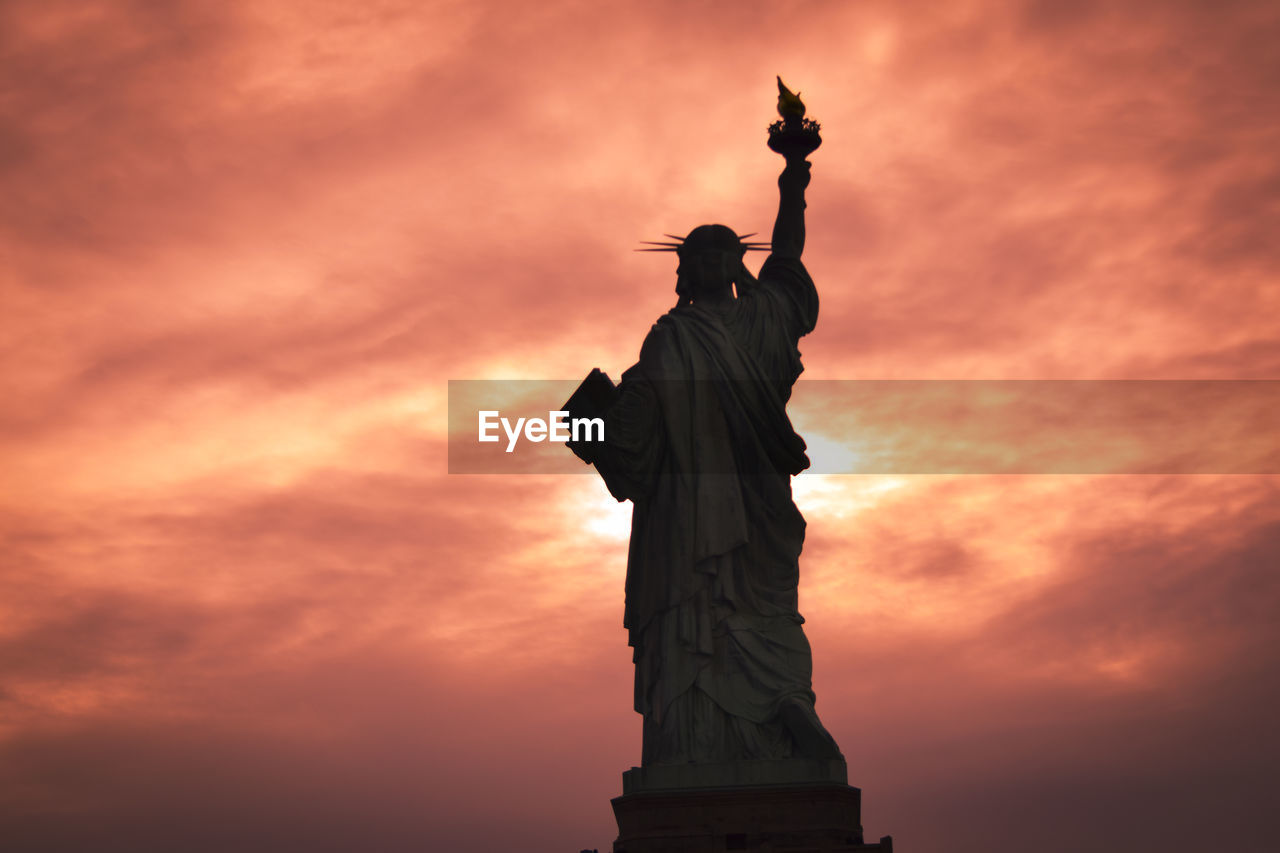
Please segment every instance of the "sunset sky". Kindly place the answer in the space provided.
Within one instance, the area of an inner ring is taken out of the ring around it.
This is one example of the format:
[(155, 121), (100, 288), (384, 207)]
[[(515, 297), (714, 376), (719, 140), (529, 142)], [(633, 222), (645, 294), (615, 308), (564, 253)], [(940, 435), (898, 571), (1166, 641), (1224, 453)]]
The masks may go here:
[[(1280, 380), (1280, 6), (1271, 1), (1001, 2), (290, 2), (6, 0), (0, 7), (0, 842), (5, 851), (403, 851), (561, 853), (608, 847), (617, 833), (609, 804), (641, 750), (622, 612), (628, 513), (594, 476), (447, 473), (446, 426), (449, 379), (576, 379), (597, 365), (616, 377), (634, 361), (650, 324), (674, 304), (675, 258), (631, 249), (709, 221), (768, 236), (782, 161), (764, 146), (780, 73), (824, 127), (809, 189), (807, 263), (822, 297), (818, 329), (801, 342), (807, 379)], [(889, 834), (908, 853), (1272, 848), (1280, 755), (1280, 475), (804, 475), (793, 482), (809, 530), (801, 563), (801, 608), (814, 652), (817, 709), (845, 752), (870, 839)], [(795, 421), (818, 455), (857, 445), (849, 412), (796, 392)], [(1276, 419), (1226, 423), (1232, 441), (1264, 441)]]

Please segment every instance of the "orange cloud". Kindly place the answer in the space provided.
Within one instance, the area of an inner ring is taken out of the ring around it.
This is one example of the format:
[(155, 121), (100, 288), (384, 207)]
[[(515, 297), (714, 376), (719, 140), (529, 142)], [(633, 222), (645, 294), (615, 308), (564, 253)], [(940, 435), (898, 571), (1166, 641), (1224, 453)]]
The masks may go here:
[[(806, 257), (824, 301), (817, 331), (801, 343), (809, 379), (1274, 379), (1280, 128), (1275, 101), (1277, 14), (1272, 4), (961, 2), (923, 13), (898, 3), (787, 5), (395, 3), (242, 7), (186, 0), (168, 4), (8, 2), (0, 12), (0, 51), (9, 81), (0, 100), (0, 352), (0, 722), (0, 835), (20, 846), (74, 851), (108, 837), (131, 849), (500, 849), (603, 849), (614, 833), (607, 802), (640, 746), (621, 613), (627, 514), (592, 477), (448, 476), (445, 441), (448, 379), (561, 379), (629, 367), (651, 322), (674, 303), (672, 259), (631, 253), (637, 242), (713, 220), (768, 233), (779, 162), (763, 145), (777, 72), (802, 91), (826, 139), (814, 156)], [(1275, 765), (1275, 477), (813, 477), (794, 481), (809, 527), (800, 595), (815, 653), (818, 702), (866, 795), (866, 828), (916, 850), (1165, 848), (1205, 834), (1234, 849), (1260, 848), (1274, 833), (1258, 799)], [(846, 423), (815, 410), (804, 430), (832, 446), (855, 439)], [(1266, 422), (1240, 415), (1229, 431), (1266, 452)], [(1005, 424), (1013, 442), (1035, 426)]]

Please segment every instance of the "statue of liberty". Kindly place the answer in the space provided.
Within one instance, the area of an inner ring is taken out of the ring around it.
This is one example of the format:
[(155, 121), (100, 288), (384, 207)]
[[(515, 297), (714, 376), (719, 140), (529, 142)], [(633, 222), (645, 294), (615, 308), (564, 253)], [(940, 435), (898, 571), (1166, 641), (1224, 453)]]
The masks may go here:
[[(792, 499), (790, 477), (809, 466), (804, 444), (784, 409), (802, 368), (797, 343), (816, 326), (818, 293), (801, 259), (805, 241), (804, 192), (811, 178), (807, 156), (820, 142), (817, 124), (803, 118), (804, 105), (779, 82), (781, 120), (770, 127), (770, 147), (784, 156), (779, 207), (770, 243), (748, 242), (725, 225), (705, 225), (646, 250), (676, 253), (678, 304), (656, 322), (643, 343), (638, 362), (624, 373), (617, 387), (595, 370), (566, 406), (574, 416), (603, 414), (605, 441), (570, 446), (596, 468), (615, 498), (634, 503), (627, 572), (624, 622), (635, 656), (635, 709), (643, 716), (642, 765), (702, 764), (770, 759), (841, 759), (839, 748), (816, 716), (811, 680), (812, 658), (796, 602), (805, 522)], [(770, 251), (756, 277), (743, 264), (747, 251)]]

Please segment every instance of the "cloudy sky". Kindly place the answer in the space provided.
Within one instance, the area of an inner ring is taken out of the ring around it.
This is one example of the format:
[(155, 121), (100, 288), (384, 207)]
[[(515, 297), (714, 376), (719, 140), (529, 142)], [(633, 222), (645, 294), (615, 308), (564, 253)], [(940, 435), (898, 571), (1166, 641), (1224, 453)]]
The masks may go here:
[[(594, 477), (447, 474), (448, 379), (563, 379), (628, 367), (651, 323), (674, 303), (674, 259), (631, 252), (638, 242), (713, 221), (768, 234), (780, 161), (763, 143), (781, 73), (824, 125), (810, 189), (807, 262), (823, 298), (818, 329), (801, 343), (809, 377), (824, 379), (1280, 379), (1280, 9), (1268, 2), (540, 2), (168, 2), (7, 0), (0, 12), (0, 708), (0, 834), (14, 850), (559, 851), (608, 847), (617, 831), (608, 805), (641, 745), (621, 608), (628, 514)], [(794, 493), (810, 527), (800, 569), (819, 707), (863, 792), (865, 829), (913, 851), (1152, 850), (1189, 842), (1263, 851), (1273, 839), (1280, 657), (1280, 476), (800, 475)], [(847, 415), (796, 393), (797, 421), (816, 449), (856, 444)], [(1236, 417), (1232, 436), (1266, 436), (1266, 422)]]

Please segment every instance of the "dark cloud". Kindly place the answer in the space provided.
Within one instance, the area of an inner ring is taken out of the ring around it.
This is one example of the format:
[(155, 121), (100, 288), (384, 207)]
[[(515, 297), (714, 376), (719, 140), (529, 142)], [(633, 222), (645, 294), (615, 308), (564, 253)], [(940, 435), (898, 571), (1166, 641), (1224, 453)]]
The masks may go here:
[[(901, 613), (874, 613), (834, 621), (825, 607), (815, 608), (808, 628), (815, 647), (815, 683), (824, 717), (850, 758), (852, 779), (882, 780), (876, 808), (864, 804), (864, 823), (873, 834), (883, 827), (928, 849), (1001, 849), (1030, 844), (1063, 851), (1084, 845), (1146, 850), (1203, 831), (1251, 847), (1266, 830), (1256, 790), (1278, 756), (1268, 710), (1276, 702), (1279, 640), (1272, 616), (1280, 596), (1273, 574), (1278, 544), (1271, 485), (1259, 479), (1243, 482), (1132, 478), (1121, 488), (1081, 485), (1072, 491), (1110, 494), (1114, 507), (1089, 514), (1082, 493), (1069, 503), (1080, 518), (1045, 538), (1057, 565), (1041, 582), (996, 581), (1007, 589), (989, 598), (978, 593), (984, 581), (1003, 573), (974, 576), (959, 591), (942, 578), (904, 587), (911, 597), (942, 604), (969, 601), (976, 620), (968, 627), (941, 618), (904, 633)], [(900, 579), (892, 562), (921, 538), (915, 519), (950, 503), (958, 532), (977, 514), (959, 509), (956, 500), (979, 489), (960, 487), (903, 498), (890, 521), (903, 546), (876, 548), (865, 533), (875, 520), (863, 518), (844, 552), (859, 548), (861, 568), (845, 596), (886, 600), (881, 579)], [(1011, 489), (1007, 501), (1028, 513), (985, 519), (994, 537), (952, 533), (998, 566), (1002, 536), (1020, 553), (1024, 543), (1012, 532), (1064, 500), (1060, 496), (1040, 505), (1033, 492)], [(811, 581), (829, 582), (821, 564), (840, 552), (830, 548), (807, 555)], [(1127, 517), (1134, 498), (1151, 507), (1139, 520)], [(1229, 523), (1212, 506), (1233, 505)], [(1170, 810), (1171, 802), (1195, 803), (1195, 809)]]
[(1266, 518), (1267, 507), (1255, 506), (1247, 512), (1238, 511), (1224, 530), (1222, 518), (1212, 517), (1175, 533), (1156, 516), (1145, 527), (1128, 527), (1091, 538), (1079, 537), (1063, 544), (1065, 572), (1029, 599), (1015, 603), (1001, 619), (988, 625), (986, 634), (995, 649), (1011, 650), (1014, 641), (1025, 646), (1020, 655), (1047, 661), (1072, 658), (1081, 653), (1124, 656), (1153, 646), (1156, 659), (1167, 653), (1176, 661), (1195, 660), (1201, 652), (1212, 659), (1248, 648), (1263, 647), (1274, 632), (1270, 615), (1280, 598), (1280, 586), (1273, 571), (1280, 548), (1280, 526)]

